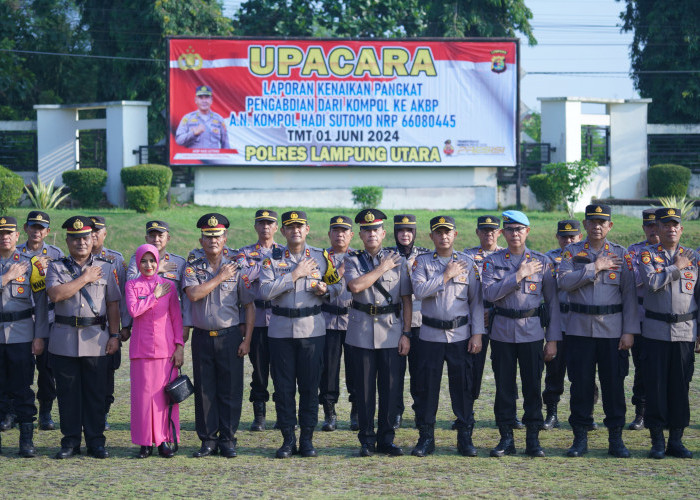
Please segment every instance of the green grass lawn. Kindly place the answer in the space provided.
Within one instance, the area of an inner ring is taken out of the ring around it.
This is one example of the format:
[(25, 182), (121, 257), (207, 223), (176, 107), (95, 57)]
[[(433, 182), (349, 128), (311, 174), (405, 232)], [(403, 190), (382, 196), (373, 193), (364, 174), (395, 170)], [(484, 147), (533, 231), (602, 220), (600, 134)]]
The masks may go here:
[[(252, 433), (247, 430), (253, 418), (248, 396), (251, 365), (247, 362), (243, 412), (239, 435), (239, 456), (231, 461), (216, 457), (193, 459), (190, 454), (200, 446), (194, 430), (194, 402), (192, 397), (181, 405), (182, 443), (179, 454), (172, 461), (154, 457), (142, 461), (132, 458), (138, 447), (131, 443), (129, 429), (129, 362), (126, 355), (117, 377), (116, 401), (109, 419), (113, 429), (105, 434), (112, 458), (102, 461), (84, 457), (63, 461), (51, 459), (59, 447), (60, 431), (34, 433), (39, 455), (36, 459), (17, 459), (18, 429), (2, 433), (3, 453), (0, 457), (0, 469), (5, 477), (0, 486), (2, 498), (71, 497), (126, 497), (161, 496), (219, 498), (226, 496), (257, 497), (421, 497), (620, 497), (661, 498), (696, 497), (700, 483), (697, 458), (690, 460), (667, 458), (658, 462), (646, 458), (650, 444), (647, 431), (624, 431), (623, 436), (633, 458), (617, 459), (607, 456), (607, 432), (603, 429), (589, 434), (589, 453), (585, 458), (571, 459), (564, 457), (573, 437), (568, 423), (568, 385), (559, 408), (563, 428), (540, 434), (547, 458), (534, 459), (521, 455), (502, 459), (488, 458), (488, 451), (499, 441), (492, 408), (495, 390), (492, 372), (487, 362), (481, 397), (475, 404), (477, 425), (473, 436), (480, 456), (467, 459), (456, 454), (456, 433), (449, 430), (452, 419), (446, 376), (442, 387), (436, 434), (437, 452), (428, 458), (375, 456), (366, 460), (355, 456), (359, 448), (356, 434), (348, 429), (349, 403), (343, 386), (338, 407), (340, 426), (335, 433), (316, 432), (314, 441), (320, 456), (315, 459), (276, 460), (273, 454), (282, 441), (279, 431)], [(183, 255), (197, 244), (198, 232), (194, 225), (199, 216), (209, 211), (221, 211), (233, 222), (229, 246), (236, 247), (256, 240), (252, 227), (253, 210), (189, 207), (143, 215), (125, 210), (101, 210), (88, 212), (106, 216), (109, 234), (106, 245), (128, 255), (142, 242), (146, 220), (161, 219), (170, 222), (173, 238), (170, 250)], [(532, 212), (531, 248), (544, 251), (554, 246), (555, 221), (566, 216), (561, 213)], [(686, 431), (685, 444), (700, 458), (700, 377), (691, 383), (691, 427)], [(308, 210), (311, 226), (310, 244), (325, 246), (328, 218), (339, 213), (355, 214), (347, 210)], [(610, 239), (626, 245), (641, 239), (641, 219), (618, 217)], [(486, 211), (453, 211), (460, 232), (457, 248), (475, 245), (474, 219)], [(417, 439), (406, 381), (406, 419), (395, 440), (408, 454)], [(61, 224), (73, 211), (50, 211), (56, 244), (65, 249)], [(434, 212), (414, 210), (419, 220), (419, 244), (428, 246), (427, 225)], [(685, 243), (694, 248), (700, 244), (700, 222), (686, 222)], [(515, 431), (517, 450), (524, 450), (524, 431)], [(629, 404), (634, 368), (625, 382)], [(185, 372), (192, 375), (190, 351), (187, 347)], [(596, 421), (602, 423), (603, 414), (600, 402), (595, 408)], [(19, 209), (10, 213), (23, 221), (28, 210)], [(274, 408), (268, 404), (268, 422), (274, 422)], [(628, 422), (634, 409), (628, 404)]]

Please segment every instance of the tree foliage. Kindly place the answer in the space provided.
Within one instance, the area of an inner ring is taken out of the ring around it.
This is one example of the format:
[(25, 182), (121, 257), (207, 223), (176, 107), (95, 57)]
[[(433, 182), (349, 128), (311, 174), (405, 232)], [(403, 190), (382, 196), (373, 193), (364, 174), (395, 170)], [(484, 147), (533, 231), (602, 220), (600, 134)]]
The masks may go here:
[(641, 96), (654, 99), (649, 108), (649, 121), (653, 123), (700, 123), (700, 76), (689, 71), (700, 69), (700, 3), (696, 0), (677, 0), (673, 2), (662, 0), (625, 0), (625, 8), (621, 15), (623, 31), (632, 31), (634, 35), (630, 50), (632, 62), (632, 79)]

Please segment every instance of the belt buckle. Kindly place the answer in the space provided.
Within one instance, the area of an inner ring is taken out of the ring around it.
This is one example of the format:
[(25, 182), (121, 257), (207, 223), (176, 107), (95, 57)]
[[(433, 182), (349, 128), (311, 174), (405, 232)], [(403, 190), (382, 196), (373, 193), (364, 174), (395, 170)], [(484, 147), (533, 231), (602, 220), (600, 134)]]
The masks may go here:
[(79, 327), (78, 322), (78, 317), (76, 316), (74, 317), (75, 321), (75, 328), (78, 328)]
[(377, 315), (378, 314), (377, 309), (378, 308), (374, 305), (370, 304), (369, 307), (370, 309), (369, 314), (373, 316)]
[(668, 315), (672, 323), (677, 323), (678, 321), (678, 314), (672, 313)]
[(217, 337), (219, 333), (219, 332), (215, 330), (211, 330), (210, 332), (209, 330), (209, 336), (212, 337)]

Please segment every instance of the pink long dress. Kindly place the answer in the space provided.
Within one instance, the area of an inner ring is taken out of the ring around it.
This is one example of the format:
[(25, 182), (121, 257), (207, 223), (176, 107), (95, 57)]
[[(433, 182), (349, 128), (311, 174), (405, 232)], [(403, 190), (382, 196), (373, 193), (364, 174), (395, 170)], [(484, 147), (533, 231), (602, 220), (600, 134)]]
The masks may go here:
[[(131, 395), (131, 437), (134, 444), (143, 446), (160, 445), (163, 441), (173, 442), (168, 418), (169, 402), (163, 387), (168, 383), (172, 364), (170, 360), (178, 344), (183, 345), (181, 308), (176, 288), (172, 286), (169, 293), (159, 298), (155, 298), (154, 291), (158, 283), (168, 281), (157, 275), (147, 277), (142, 275), (126, 283), (125, 296), (128, 312), (133, 318), (133, 322), (129, 353), (130, 357)], [(157, 249), (151, 245), (142, 245), (136, 252), (137, 265), (145, 253), (152, 253), (158, 263), (159, 257)], [(179, 409), (175, 404), (172, 415), (179, 443)]]

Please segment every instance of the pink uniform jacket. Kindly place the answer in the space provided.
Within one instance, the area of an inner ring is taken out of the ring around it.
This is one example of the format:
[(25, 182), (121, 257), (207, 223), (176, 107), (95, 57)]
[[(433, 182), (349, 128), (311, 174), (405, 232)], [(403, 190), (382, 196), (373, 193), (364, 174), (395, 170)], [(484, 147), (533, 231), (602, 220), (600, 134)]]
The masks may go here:
[[(129, 354), (131, 359), (146, 358), (168, 358), (172, 356), (177, 344), (184, 345), (182, 333), (183, 327), (180, 304), (177, 292), (172, 286), (169, 293), (159, 298), (155, 298), (154, 291), (158, 283), (169, 283), (169, 280), (156, 275), (147, 277), (142, 275), (126, 283), (125, 294), (127, 309), (133, 320)], [(138, 266), (144, 253), (152, 253), (158, 263), (159, 257), (157, 249), (151, 245), (143, 245), (136, 251), (136, 261)]]

